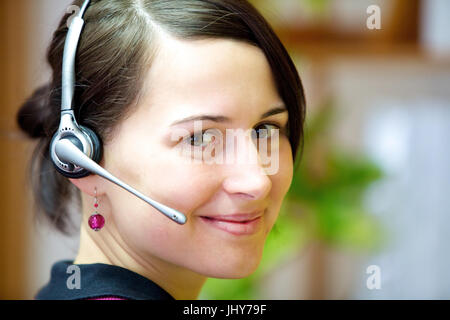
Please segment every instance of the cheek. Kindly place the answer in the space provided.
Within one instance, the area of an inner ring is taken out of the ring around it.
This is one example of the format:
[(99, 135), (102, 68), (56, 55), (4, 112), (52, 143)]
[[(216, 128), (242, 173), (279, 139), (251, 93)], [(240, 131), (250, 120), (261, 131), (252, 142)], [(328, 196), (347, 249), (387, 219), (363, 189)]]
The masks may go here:
[(293, 165), (291, 149), (288, 141), (283, 139), (280, 144), (279, 159), (279, 168), (275, 175), (271, 175), (272, 187), (270, 194), (271, 205), (270, 208), (271, 213), (268, 218), (267, 230), (265, 231), (268, 233), (275, 223), (279, 213), (282, 204), (291, 184), (293, 176)]
[(140, 184), (144, 190), (145, 190), (156, 199), (166, 205), (174, 208), (187, 214), (210, 199), (220, 185), (219, 175), (212, 174), (215, 169), (199, 165), (188, 164), (174, 160), (174, 162), (166, 161), (150, 164), (151, 169), (142, 174)]
[[(161, 154), (165, 153), (165, 157), (145, 155), (139, 159), (146, 159), (143, 165), (136, 162), (137, 157), (129, 158), (124, 161), (115, 161), (111, 171), (119, 172), (121, 177), (126, 177), (126, 182), (136, 189), (154, 200), (184, 213), (188, 219), (188, 223), (184, 225), (179, 225), (169, 219), (150, 205), (140, 199), (116, 186), (111, 187), (109, 194), (111, 199), (115, 223), (119, 234), (131, 246), (139, 251), (148, 252), (166, 259), (174, 260), (182, 252), (192, 252), (192, 248), (188, 248), (189, 243), (196, 240), (195, 226), (191, 223), (193, 219), (190, 214), (199, 207), (210, 200), (220, 186), (219, 175), (214, 174), (214, 166), (205, 166), (186, 163), (172, 157), (170, 152), (153, 148), (154, 154)], [(173, 248), (185, 248), (185, 250), (173, 250)]]
[[(171, 151), (155, 142), (156, 141), (152, 141), (145, 145), (131, 144), (126, 148), (128, 152), (118, 152), (118, 150), (111, 149), (109, 157), (110, 161), (108, 169), (115, 173), (127, 183), (149, 197), (165, 205), (187, 213), (193, 208), (206, 201), (216, 189), (219, 182), (216, 181), (213, 168), (205, 168), (205, 166), (193, 164), (186, 161), (179, 157), (176, 152)], [(135, 206), (141, 202), (151, 210), (156, 210), (138, 198), (135, 204)], [(120, 158), (114, 157), (110, 157), (114, 154), (121, 154)], [(140, 156), (129, 156), (130, 154)]]
[(290, 145), (286, 136), (285, 138), (280, 140), (279, 157), (279, 168), (278, 172), (274, 176), (273, 183), (277, 185), (276, 191), (278, 196), (284, 197), (288, 190), (292, 181), (293, 175), (293, 164), (292, 153)]

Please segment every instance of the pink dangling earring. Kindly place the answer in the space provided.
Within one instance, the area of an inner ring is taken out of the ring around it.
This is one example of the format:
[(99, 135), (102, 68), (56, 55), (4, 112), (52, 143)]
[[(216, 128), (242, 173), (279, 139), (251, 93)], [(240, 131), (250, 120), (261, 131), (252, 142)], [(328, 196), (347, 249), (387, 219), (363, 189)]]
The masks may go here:
[(103, 216), (97, 212), (98, 207), (97, 190), (95, 186), (95, 198), (94, 196), (95, 202), (94, 201), (95, 212), (89, 217), (89, 221), (88, 221), (90, 228), (96, 231), (100, 230), (104, 225), (105, 224), (105, 220)]

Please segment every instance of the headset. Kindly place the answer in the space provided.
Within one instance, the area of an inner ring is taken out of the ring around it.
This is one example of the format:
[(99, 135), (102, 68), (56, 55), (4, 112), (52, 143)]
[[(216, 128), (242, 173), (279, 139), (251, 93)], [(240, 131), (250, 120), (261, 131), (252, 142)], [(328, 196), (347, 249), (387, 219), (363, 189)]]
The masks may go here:
[(75, 58), (79, 40), (84, 24), (83, 16), (91, 0), (85, 0), (78, 14), (74, 16), (68, 30), (65, 42), (62, 66), (62, 84), (61, 107), (60, 123), (58, 129), (53, 136), (50, 145), (49, 150), (52, 162), (59, 173), (66, 177), (75, 179), (85, 177), (91, 174), (96, 174), (116, 184), (149, 204), (167, 217), (181, 225), (185, 224), (187, 220), (186, 216), (182, 213), (153, 200), (139, 192), (110, 173), (98, 164), (102, 157), (102, 144), (96, 133), (92, 130), (77, 123), (72, 105), (75, 86)]

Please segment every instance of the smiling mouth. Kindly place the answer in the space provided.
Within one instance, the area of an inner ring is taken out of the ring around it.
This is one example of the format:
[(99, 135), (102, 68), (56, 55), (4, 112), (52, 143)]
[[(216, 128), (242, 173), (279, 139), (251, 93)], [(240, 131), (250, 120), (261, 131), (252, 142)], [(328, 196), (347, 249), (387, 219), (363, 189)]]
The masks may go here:
[(202, 216), (200, 217), (209, 220), (213, 220), (225, 222), (230, 223), (245, 224), (253, 221), (261, 217), (257, 217), (250, 220), (236, 221), (235, 220), (219, 219), (207, 216)]
[(249, 235), (256, 233), (260, 229), (262, 217), (259, 216), (250, 220), (240, 221), (234, 221), (224, 220), (223, 218), (219, 219), (214, 218), (205, 216), (200, 216), (201, 220), (209, 226), (231, 234), (236, 236)]

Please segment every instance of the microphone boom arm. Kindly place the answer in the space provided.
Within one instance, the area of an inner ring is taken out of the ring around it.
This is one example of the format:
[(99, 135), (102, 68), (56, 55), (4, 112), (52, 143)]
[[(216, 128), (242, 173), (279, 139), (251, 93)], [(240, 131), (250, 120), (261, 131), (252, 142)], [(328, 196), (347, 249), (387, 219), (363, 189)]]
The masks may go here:
[(157, 202), (147, 197), (111, 174), (95, 162), (89, 158), (76, 146), (68, 139), (60, 139), (55, 146), (55, 151), (59, 159), (62, 161), (76, 165), (83, 168), (108, 180), (123, 188), (149, 204), (169, 218), (179, 224), (185, 224), (187, 220), (186, 216), (182, 213), (174, 209)]

